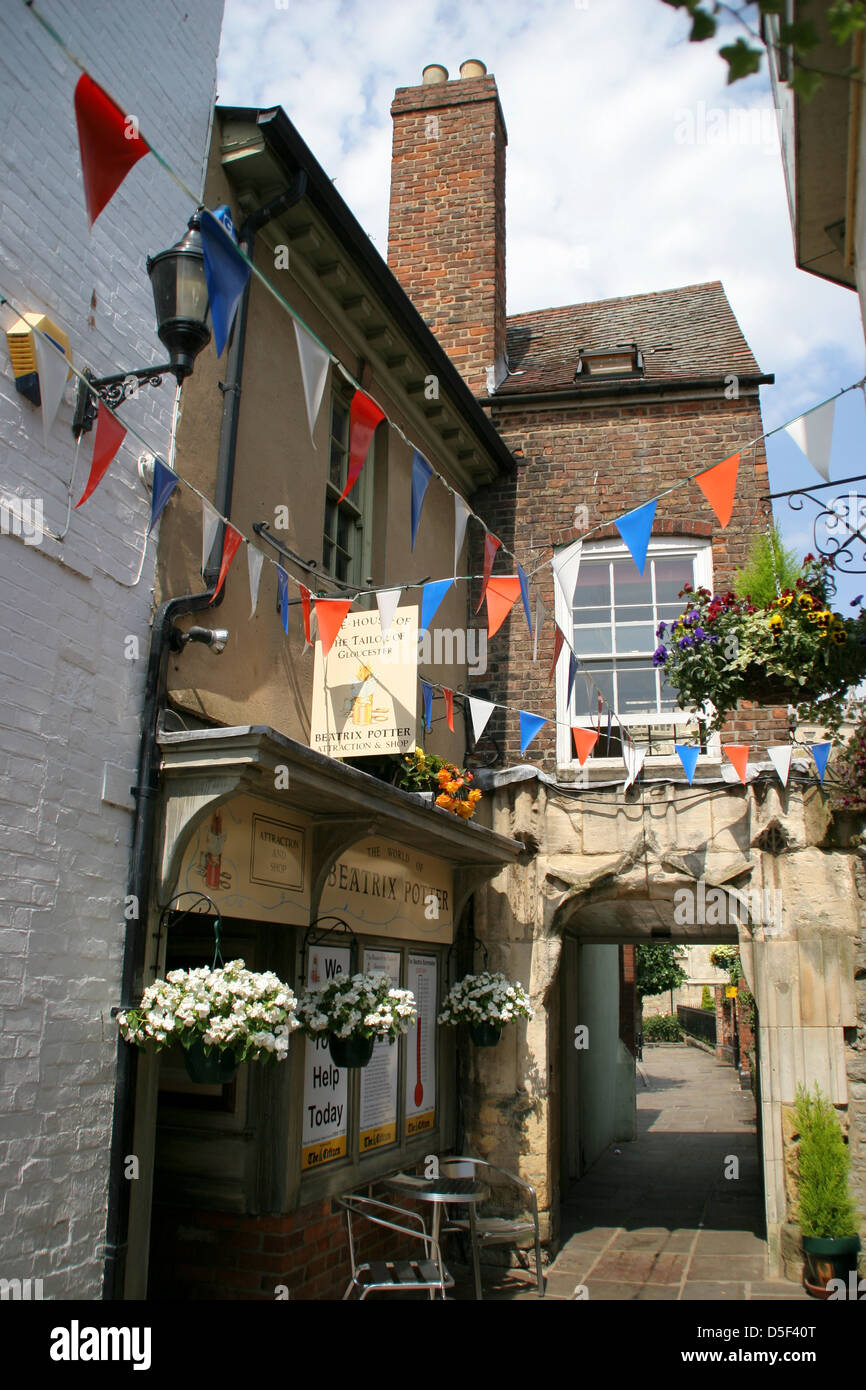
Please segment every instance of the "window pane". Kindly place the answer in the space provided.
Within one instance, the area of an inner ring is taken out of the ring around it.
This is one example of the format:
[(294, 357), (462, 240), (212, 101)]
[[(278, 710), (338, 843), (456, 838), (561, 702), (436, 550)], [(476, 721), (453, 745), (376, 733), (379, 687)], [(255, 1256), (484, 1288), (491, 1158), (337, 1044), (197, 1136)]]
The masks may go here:
[(658, 603), (672, 603), (677, 601), (677, 595), (686, 583), (694, 585), (694, 562), (692, 556), (683, 556), (654, 560), (656, 587), (656, 595)]
[(641, 576), (632, 560), (614, 561), (614, 595), (617, 608), (623, 605), (643, 604), (650, 605), (652, 600), (652, 593), (649, 568), (645, 569), (645, 575)]
[(601, 627), (591, 627), (575, 626), (574, 633), (574, 646), (576, 654), (600, 654), (612, 652), (612, 633), (609, 626)]
[(337, 530), (337, 542), (340, 547), (347, 552), (351, 553), (353, 536), (355, 527), (352, 519), (342, 511), (338, 515)]
[(655, 710), (656, 704), (655, 671), (652, 665), (628, 664), (617, 666), (619, 701), (618, 709), (621, 714), (631, 714)]
[[(588, 668), (590, 674), (607, 702), (613, 705), (614, 699), (612, 668), (612, 663), (599, 663)], [(581, 683), (584, 688), (584, 703), (586, 703), (586, 681), (581, 681), (579, 673), (575, 683), (575, 690)], [(597, 715), (597, 696), (593, 696), (593, 708), (588, 711), (593, 716)]]
[(574, 608), (596, 608), (600, 607), (609, 612), (610, 602), (609, 565), (605, 563), (585, 563), (581, 566), (574, 595)]
[(660, 670), (660, 704), (662, 709), (666, 711), (674, 710), (679, 708), (677, 701), (677, 692), (668, 682), (664, 674), (663, 670)]
[(345, 445), (347, 441), (347, 434), (348, 412), (344, 405), (334, 398), (332, 410), (332, 433), (335, 439)]
[(348, 578), (348, 563), (346, 557), (338, 551), (336, 555), (335, 572), (335, 578), (345, 582)]
[(331, 443), (329, 477), (331, 483), (341, 491), (344, 484), (343, 470), (345, 454), (341, 447), (332, 441)]
[(619, 656), (637, 653), (650, 653), (655, 650), (656, 642), (654, 629), (652, 625), (635, 624), (624, 626), (618, 624), (616, 630), (616, 648)]
[(645, 604), (623, 606), (617, 605), (615, 615), (617, 625), (639, 622), (652, 623), (654, 611), (652, 605), (649, 601)]

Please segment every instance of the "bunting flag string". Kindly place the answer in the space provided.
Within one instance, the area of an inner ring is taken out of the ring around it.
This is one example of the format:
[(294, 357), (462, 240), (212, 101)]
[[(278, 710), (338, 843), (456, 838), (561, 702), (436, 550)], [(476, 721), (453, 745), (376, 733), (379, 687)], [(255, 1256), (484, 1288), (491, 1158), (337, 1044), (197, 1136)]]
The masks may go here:
[(214, 603), (222, 587), (238, 548), (244, 538), (234, 526), (229, 523), (225, 526), (222, 559), (217, 583), (211, 603)]
[(75, 89), (74, 101), (86, 205), (91, 228), (132, 167), (150, 151), (150, 147), (139, 133), (134, 118), (125, 116), (108, 95), (86, 72), (82, 72)]
[(311, 629), (311, 591), (304, 584), (299, 584), (303, 618), (305, 644), (306, 648), (312, 646)]
[(421, 684), (423, 701), (424, 719), (425, 728), (429, 732), (432, 726), (432, 709), (433, 689), (432, 685), (422, 679)]
[(255, 617), (257, 606), (261, 575), (263, 566), (264, 554), (250, 543), (247, 548), (248, 571), (251, 602), (250, 618)]
[(424, 631), (428, 628), (440, 606), (447, 592), (454, 584), (453, 578), (425, 583), (422, 592), (422, 603), (420, 625), (420, 630)]
[(722, 746), (724, 752), (734, 767), (741, 781), (745, 786), (747, 779), (747, 773), (749, 746), (728, 744)]
[(540, 634), (542, 630), (546, 614), (546, 608), (539, 593), (536, 598), (534, 631), (533, 638), (533, 663), (538, 659), (538, 643)]
[(126, 435), (126, 429), (100, 400), (98, 411), (93, 454), (89, 478), (82, 496), (75, 505), (79, 507), (89, 498), (98, 486), (116, 455)]
[(353, 600), (316, 598), (313, 602), (318, 623), (320, 637), (322, 645), (322, 656), (326, 657), (331, 649)]
[(560, 655), (562, 651), (565, 639), (563, 633), (558, 624), (555, 627), (554, 652), (548, 679), (548, 686), (553, 678)]
[(582, 540), (577, 540), (562, 550), (555, 553), (551, 562), (554, 578), (559, 587), (565, 602), (568, 614), (573, 612), (574, 595), (578, 579), (582, 553)]
[(530, 607), (530, 598), (528, 578), (522, 565), (518, 563), (517, 569), (524, 611), (529, 631), (530, 637), (533, 637), (533, 628)]
[(473, 514), (467, 503), (458, 493), (454, 492), (454, 526), (455, 530), (454, 539), (454, 573), (456, 578), (459, 561), (459, 557), (464, 543), (469, 516)]
[(452, 733), (454, 732), (453, 711), (453, 697), (454, 693), (452, 689), (442, 687), (446, 711), (446, 718), (448, 727)]
[(156, 524), (178, 484), (178, 476), (157, 456), (154, 461), (154, 468), (152, 484), (151, 516), (148, 528), (148, 535), (152, 532)]
[(338, 502), (342, 502), (354, 486), (364, 466), (375, 431), (385, 414), (374, 400), (359, 388), (353, 395), (350, 412), (349, 458), (347, 482)]
[(835, 407), (835, 399), (832, 398), (788, 423), (784, 428), (825, 481), (829, 481), (829, 464), (832, 447)]
[(793, 750), (792, 745), (781, 745), (766, 748), (770, 758), (783, 786), (787, 787)]
[(240, 254), (230, 228), (232, 220), (219, 208), (216, 214), (205, 209), (201, 214), (201, 238), (215, 349), (218, 357), (222, 356), (233, 325), (236, 312), (250, 276), (250, 269)]
[(422, 508), (428, 485), (434, 471), (429, 463), (419, 450), (414, 449), (411, 473), (411, 544), (410, 549), (413, 551)]
[(288, 589), (289, 575), (282, 566), (277, 564), (278, 600), (283, 631), (288, 637), (289, 604), (288, 599)]
[(476, 613), (480, 610), (485, 598), (496, 553), (502, 542), (489, 530), (485, 532), (484, 547), (483, 572), (481, 595), (476, 609)]
[(721, 527), (726, 528), (730, 521), (735, 497), (737, 478), (741, 455), (737, 452), (724, 461), (697, 475), (695, 479), (714, 511)]
[(689, 785), (692, 785), (695, 772), (700, 751), (700, 747), (693, 745), (685, 745), (675, 744), (675, 751), (679, 758), (685, 771)]
[(598, 733), (594, 730), (581, 728), (577, 726), (572, 726), (572, 732), (577, 759), (580, 766), (584, 766), (587, 758), (591, 753), (599, 737)]
[(521, 582), (519, 576), (492, 576), (488, 582), (486, 595), (488, 624), (488, 637), (492, 638), (499, 630), (511, 611), (521, 591)]
[(295, 334), (311, 442), (315, 448), (315, 429), (326, 384), (331, 360), (330, 355), (309, 332), (294, 318), (293, 323)]
[(381, 634), (383, 638), (387, 637), (403, 590), (397, 588), (379, 591), (375, 594), (379, 616)]
[(615, 520), (615, 525), (631, 554), (639, 573), (643, 575), (651, 532), (658, 499), (653, 500)]
[(478, 743), (496, 706), (494, 703), (475, 697), (467, 696), (472, 724), (474, 743)]
[(207, 499), (202, 498), (202, 549), (201, 572), (204, 576), (214, 544), (218, 527), (223, 519)]
[(37, 364), (44, 444), (48, 447), (50, 433), (61, 401), (70, 369), (70, 364), (65, 354), (57, 343), (47, 335), (34, 333), (34, 342)]
[(631, 741), (622, 743), (622, 755), (627, 775), (623, 784), (623, 790), (627, 791), (640, 775), (646, 755), (646, 749), (637, 747)]
[(810, 745), (811, 752), (817, 768), (821, 784), (823, 784), (828, 758), (832, 745), (828, 742), (816, 743)]
[(543, 717), (521, 710), (520, 715), (520, 751), (522, 756), (529, 745), (548, 721)]

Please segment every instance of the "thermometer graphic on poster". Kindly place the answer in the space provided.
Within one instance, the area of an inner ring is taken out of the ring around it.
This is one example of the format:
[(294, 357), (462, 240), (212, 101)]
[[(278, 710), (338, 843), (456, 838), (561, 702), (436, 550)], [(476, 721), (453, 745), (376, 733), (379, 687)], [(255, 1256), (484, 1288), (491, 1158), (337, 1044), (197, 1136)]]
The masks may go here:
[(406, 1068), (406, 1135), (410, 1137), (435, 1128), (435, 1087), (437, 984), (437, 958), (430, 956), (409, 954), (407, 962), (407, 987), (414, 993), (417, 1011), (416, 1036), (410, 1054), (413, 1063)]

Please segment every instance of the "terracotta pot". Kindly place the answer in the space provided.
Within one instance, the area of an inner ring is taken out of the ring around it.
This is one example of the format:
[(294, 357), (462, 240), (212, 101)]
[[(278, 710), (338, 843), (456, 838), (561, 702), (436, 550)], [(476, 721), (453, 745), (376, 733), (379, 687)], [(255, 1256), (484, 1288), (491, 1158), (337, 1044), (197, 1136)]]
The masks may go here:
[(232, 1081), (238, 1069), (238, 1064), (233, 1053), (212, 1048), (208, 1054), (202, 1042), (196, 1042), (184, 1050), (184, 1059), (187, 1073), (192, 1081), (197, 1084), (226, 1084)]
[(337, 1067), (346, 1069), (366, 1067), (370, 1061), (373, 1053), (375, 1042), (374, 1037), (351, 1036), (347, 1038), (339, 1038), (332, 1034), (329, 1037), (329, 1048), (332, 1060)]

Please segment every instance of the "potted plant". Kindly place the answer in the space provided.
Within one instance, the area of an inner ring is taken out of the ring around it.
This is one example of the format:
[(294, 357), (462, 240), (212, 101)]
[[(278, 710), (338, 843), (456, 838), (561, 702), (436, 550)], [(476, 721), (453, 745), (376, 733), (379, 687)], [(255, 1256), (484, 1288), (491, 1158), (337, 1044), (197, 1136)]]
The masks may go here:
[(510, 982), (503, 973), (485, 971), (479, 974), (468, 974), (452, 986), (445, 999), (438, 1020), (440, 1025), (456, 1026), (461, 1023), (468, 1023), (472, 1040), (476, 1046), (495, 1046), (500, 1039), (502, 1027), (520, 1017), (532, 1018), (533, 1014), (527, 993), (519, 982)]
[(376, 1041), (392, 1042), (418, 1020), (413, 992), (393, 987), (387, 972), (371, 971), (350, 976), (344, 975), (309, 987), (299, 1001), (298, 1014), (303, 1031), (311, 1039), (328, 1036), (330, 1054), (336, 1066), (344, 1068), (359, 1068), (369, 1064)]
[(394, 780), (397, 786), (417, 793), (426, 794), (439, 806), (466, 819), (471, 818), (482, 796), (481, 791), (471, 785), (475, 779), (473, 773), (435, 755), (425, 753), (423, 749), (417, 747), (413, 753), (401, 756)]
[(848, 1274), (856, 1269), (860, 1245), (856, 1208), (849, 1189), (850, 1155), (834, 1107), (816, 1086), (814, 1097), (800, 1085), (796, 1097), (796, 1121), (799, 1137), (797, 1152), (797, 1176), (798, 1186), (797, 1217), (800, 1227), (804, 1259), (804, 1284), (808, 1292), (817, 1298), (828, 1298), (828, 1282), (838, 1278), (847, 1284)]
[(795, 584), (761, 606), (732, 592), (712, 595), (707, 589), (686, 585), (679, 595), (687, 600), (683, 612), (672, 622), (658, 625), (659, 644), (653, 656), (654, 666), (663, 668), (665, 681), (677, 691), (680, 708), (702, 708), (708, 700), (714, 708), (710, 728), (719, 728), (741, 699), (796, 706), (800, 720), (818, 721), (832, 732), (839, 728), (848, 689), (866, 677), (866, 619), (861, 608), (856, 618), (846, 618), (831, 610), (829, 560), (807, 556)]
[(176, 1042), (183, 1046), (186, 1068), (193, 1082), (223, 1085), (232, 1079), (239, 1065), (245, 1061), (286, 1060), (291, 1032), (299, 1027), (296, 1011), (297, 1001), (291, 989), (272, 972), (256, 973), (248, 971), (240, 958), (218, 968), (203, 967), (189, 970), (174, 970), (147, 987), (137, 1008), (118, 1012), (117, 1021), (123, 1038), (132, 1045), (160, 1051)]

